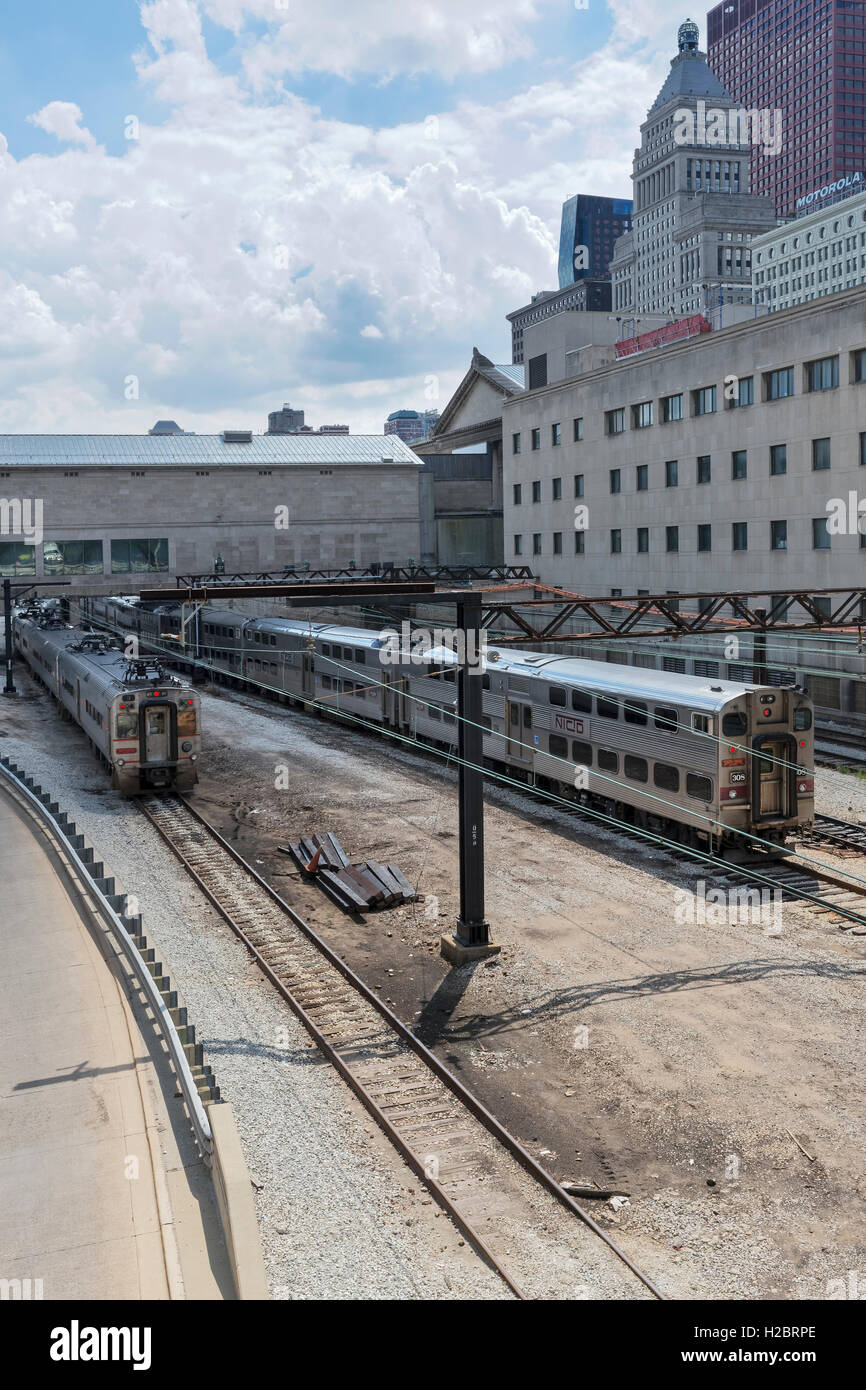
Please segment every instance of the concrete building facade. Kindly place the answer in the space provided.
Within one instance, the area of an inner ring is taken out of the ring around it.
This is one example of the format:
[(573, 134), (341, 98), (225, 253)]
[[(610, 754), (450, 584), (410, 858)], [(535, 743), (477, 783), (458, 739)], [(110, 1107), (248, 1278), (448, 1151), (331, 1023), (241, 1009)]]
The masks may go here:
[(570, 378), (502, 400), (505, 562), (531, 564), (544, 582), (578, 592), (617, 594), (735, 589), (756, 594), (803, 585), (816, 589), (862, 583), (866, 572), (866, 494), (866, 290), (858, 289), (693, 338), (683, 343), (596, 365), (586, 353), (575, 354)]
[(866, 284), (866, 191), (795, 218), (752, 242), (754, 303), (771, 312), (786, 309), (832, 293)]
[(65, 577), (103, 591), (133, 591), (160, 575), (212, 572), (219, 555), (228, 571), (276, 570), (288, 566), (329, 567), (392, 561), (397, 565), (420, 555), (419, 459), (398, 437), (265, 434), (226, 431), (224, 435), (0, 435), (0, 574), (20, 578)]
[(617, 241), (611, 265), (614, 311), (626, 314), (664, 313), (673, 316), (701, 313), (717, 304), (748, 304), (752, 302), (750, 240), (776, 226), (773, 202), (750, 196), (750, 134), (741, 128), (734, 101), (711, 71), (698, 47), (698, 28), (689, 20), (678, 29), (678, 53), (671, 62), (671, 70), (643, 125), (633, 164), (634, 209), (632, 230)]

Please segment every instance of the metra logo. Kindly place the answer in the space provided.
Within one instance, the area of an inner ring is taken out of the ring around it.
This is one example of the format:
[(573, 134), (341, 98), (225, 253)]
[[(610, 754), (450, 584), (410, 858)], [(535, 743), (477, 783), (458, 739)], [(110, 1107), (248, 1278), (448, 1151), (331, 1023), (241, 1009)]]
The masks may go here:
[(582, 734), (584, 730), (584, 720), (565, 715), (555, 715), (555, 728), (570, 733)]

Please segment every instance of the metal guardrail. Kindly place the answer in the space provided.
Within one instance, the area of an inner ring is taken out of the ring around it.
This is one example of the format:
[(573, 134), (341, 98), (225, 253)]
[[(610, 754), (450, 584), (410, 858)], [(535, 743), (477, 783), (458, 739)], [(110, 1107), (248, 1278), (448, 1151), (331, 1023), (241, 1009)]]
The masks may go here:
[[(160, 1027), (186, 1104), (192, 1127), (204, 1161), (210, 1168), (213, 1155), (213, 1134), (191, 1067), (171, 1013), (145, 961), (111, 900), (126, 902), (125, 895), (108, 894), (100, 885), (95, 869), (104, 867), (93, 860), (93, 850), (85, 850), (82, 837), (74, 824), (49, 795), (8, 758), (0, 757), (0, 769), (11, 782), (18, 793), (24, 796), (55, 835), (60, 837), (63, 849), (92, 893), (99, 913), (123, 953), (128, 964), (136, 976)], [(114, 880), (101, 880), (112, 885)]]

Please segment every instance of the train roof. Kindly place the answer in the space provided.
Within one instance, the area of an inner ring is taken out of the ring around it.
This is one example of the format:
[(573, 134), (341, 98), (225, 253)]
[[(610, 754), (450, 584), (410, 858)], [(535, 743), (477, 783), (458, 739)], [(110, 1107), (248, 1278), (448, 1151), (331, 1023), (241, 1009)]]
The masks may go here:
[[(32, 630), (34, 637), (39, 639), (46, 645), (62, 648), (77, 665), (99, 678), (103, 688), (112, 687), (118, 692), (141, 690), (155, 684), (155, 674), (144, 678), (129, 677), (130, 659), (119, 648), (100, 651), (75, 651), (75, 647), (84, 637), (95, 635), (82, 629), (68, 628), (43, 628), (28, 618), (20, 617), (18, 621), (29, 626)], [(164, 673), (157, 679), (168, 688), (177, 689), (184, 686), (185, 682), (175, 675)]]

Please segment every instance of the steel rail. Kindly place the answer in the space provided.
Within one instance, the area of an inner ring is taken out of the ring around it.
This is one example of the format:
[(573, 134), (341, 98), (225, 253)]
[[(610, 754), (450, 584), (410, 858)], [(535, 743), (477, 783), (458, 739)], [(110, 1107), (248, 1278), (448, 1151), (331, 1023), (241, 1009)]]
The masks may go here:
[[(392, 1029), (484, 1127), (544, 1189), (595, 1233), (658, 1300), (668, 1301), (667, 1296), (655, 1285), (577, 1202), (551, 1176), (501, 1123), (407, 1027), (347, 964), (185, 798), (177, 797), (178, 801), (231, 858), (263, 889), (325, 958), (362, 997), (382, 1016)], [(145, 803), (139, 802), (142, 809), (203, 891), (262, 966), (266, 974), (319, 1043), (319, 1030), (236, 924), (231, 922), (229, 915), (150, 814)], [(363, 1102), (384, 1127), (417, 1173), (420, 1162), (384, 1116), (380, 1116), (376, 1103), (351, 1074), (325, 1039), (320, 1044)], [(448, 1195), (432, 1184), (420, 1164), (420, 1175), (433, 1189), (474, 1243), (486, 1250), (476, 1233), (468, 1229), (460, 1213), (451, 1207)], [(488, 1257), (502, 1274), (494, 1256), (488, 1253)]]
[[(80, 876), (81, 884), (88, 896), (92, 895), (98, 913), (118, 945), (146, 997), (166, 1044), (186, 1105), (192, 1127), (204, 1161), (210, 1167), (213, 1151), (212, 1131), (188, 1059), (169, 1010), (139, 950), (119, 915), (95, 881), (89, 866), (80, 858), (67, 833), (37, 793), (28, 787), (24, 778), (12, 771), (7, 760), (0, 758), (0, 770), (12, 783), (16, 793), (26, 798), (47, 827), (56, 851), (67, 858)], [(40, 794), (53, 802), (46, 792)]]

